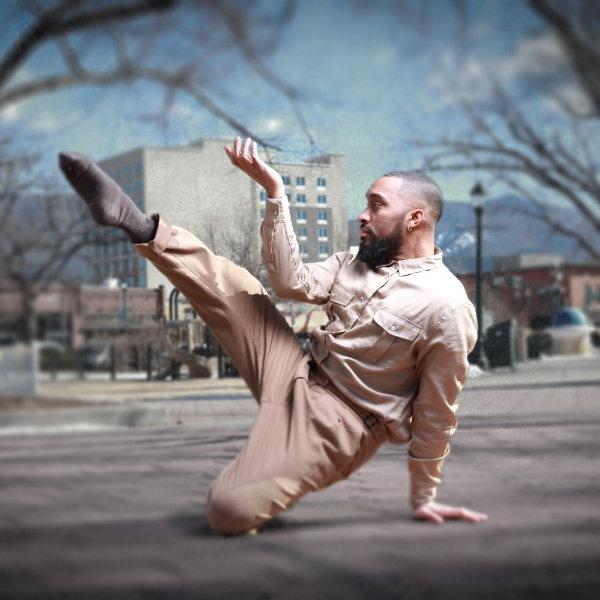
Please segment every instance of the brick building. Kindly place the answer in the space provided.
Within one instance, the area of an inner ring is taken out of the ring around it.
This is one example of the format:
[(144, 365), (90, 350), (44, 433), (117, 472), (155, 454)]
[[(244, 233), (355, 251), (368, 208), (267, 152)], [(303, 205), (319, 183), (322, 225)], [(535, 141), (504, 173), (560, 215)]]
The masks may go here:
[[(508, 319), (514, 318), (520, 326), (536, 329), (545, 327), (551, 324), (553, 314), (561, 307), (572, 307), (582, 309), (596, 326), (600, 326), (600, 264), (568, 264), (561, 255), (532, 254), (501, 257), (494, 259), (494, 271), (483, 273), (483, 286), (482, 291), (485, 326)], [(475, 301), (475, 273), (456, 274), (464, 285), (470, 298)]]
[[(69, 348), (77, 349), (94, 340), (114, 338), (125, 334), (130, 338), (135, 335), (149, 335), (153, 332), (157, 332), (159, 323), (163, 317), (164, 293), (162, 288), (156, 289), (131, 288), (115, 286), (95, 286), (56, 283), (35, 299), (34, 305), (36, 322), (39, 339), (56, 341)], [(16, 291), (0, 290), (0, 331), (6, 335), (15, 329), (16, 321), (22, 313), (21, 299)]]

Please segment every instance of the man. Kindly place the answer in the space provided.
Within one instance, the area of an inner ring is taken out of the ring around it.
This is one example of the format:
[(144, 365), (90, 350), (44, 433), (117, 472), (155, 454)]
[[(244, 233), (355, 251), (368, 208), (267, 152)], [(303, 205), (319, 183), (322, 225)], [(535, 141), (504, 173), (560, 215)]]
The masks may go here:
[(256, 143), (236, 137), (233, 147), (223, 147), (231, 162), (264, 188), (268, 196), (265, 217), (261, 230), (263, 256), (271, 284), (280, 297), (326, 305), (330, 321), (313, 332), (310, 353), (306, 353), (260, 283), (245, 270), (213, 252), (185, 229), (170, 225), (162, 215), (145, 216), (127, 195), (91, 160), (79, 154), (60, 154), (60, 166), (68, 181), (85, 200), (98, 224), (123, 228), (140, 254), (148, 258), (186, 297), (223, 346), (259, 404), (257, 419), (241, 452), (210, 485), (207, 498), (207, 516), (214, 530), (228, 534), (253, 533), (275, 515), (289, 508), (306, 493), (319, 490), (345, 478), (369, 460), (383, 442), (408, 443), (413, 517), (439, 523), (450, 517), (475, 522), (485, 520), (487, 515), (435, 502), (449, 439), (456, 427), (457, 396), (468, 375), (467, 356), (476, 341), (476, 316), (461, 284), (442, 263), (442, 251), (434, 245), (434, 227), (442, 212), (442, 195), (433, 181), (419, 172), (392, 173), (375, 180), (367, 192), (367, 207), (359, 216), (362, 231), (360, 250), (355, 258), (348, 252), (339, 252), (320, 263), (305, 264), (301, 261), (281, 176), (258, 156)]

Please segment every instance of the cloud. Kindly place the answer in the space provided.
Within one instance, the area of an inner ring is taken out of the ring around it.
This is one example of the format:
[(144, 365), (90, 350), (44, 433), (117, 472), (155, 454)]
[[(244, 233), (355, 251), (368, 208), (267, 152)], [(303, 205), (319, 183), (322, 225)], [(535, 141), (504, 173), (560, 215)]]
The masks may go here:
[[(431, 90), (440, 95), (440, 99), (450, 104), (463, 100), (485, 100), (491, 97), (493, 91), (490, 80), (490, 75), (504, 87), (515, 85), (535, 86), (548, 92), (553, 93), (562, 89), (573, 101), (576, 87), (569, 79), (570, 65), (556, 36), (550, 31), (520, 40), (509, 55), (489, 60), (481, 60), (470, 57), (462, 62), (453, 52), (447, 52), (441, 61), (442, 69), (430, 77), (428, 83)], [(581, 103), (581, 92), (576, 102)]]
[(282, 119), (278, 117), (267, 117), (258, 121), (256, 129), (261, 132), (272, 134), (282, 131), (284, 123)]
[(44, 133), (50, 133), (59, 128), (61, 124), (55, 112), (46, 111), (37, 114), (35, 118), (29, 122), (30, 127)]
[(396, 46), (383, 46), (375, 50), (372, 55), (372, 65), (375, 67), (388, 67), (396, 61), (398, 56), (398, 52)]
[(3, 119), (10, 122), (16, 122), (20, 117), (20, 105), (16, 103), (12, 103), (4, 107), (0, 112)]
[(569, 68), (569, 64), (557, 38), (551, 31), (546, 31), (534, 37), (526, 38), (518, 43), (514, 52), (505, 59), (498, 62), (496, 66), (500, 69), (500, 77), (507, 80), (525, 76), (536, 77), (559, 74), (563, 72)]

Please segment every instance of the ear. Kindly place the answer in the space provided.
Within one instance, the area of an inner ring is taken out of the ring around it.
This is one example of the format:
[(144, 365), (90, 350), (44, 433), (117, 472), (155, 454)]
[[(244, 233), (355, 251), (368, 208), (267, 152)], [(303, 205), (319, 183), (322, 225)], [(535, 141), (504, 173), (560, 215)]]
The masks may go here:
[(406, 222), (405, 224), (407, 228), (409, 227), (413, 229), (422, 223), (426, 221), (426, 217), (425, 212), (423, 208), (415, 208), (408, 211), (406, 217)]

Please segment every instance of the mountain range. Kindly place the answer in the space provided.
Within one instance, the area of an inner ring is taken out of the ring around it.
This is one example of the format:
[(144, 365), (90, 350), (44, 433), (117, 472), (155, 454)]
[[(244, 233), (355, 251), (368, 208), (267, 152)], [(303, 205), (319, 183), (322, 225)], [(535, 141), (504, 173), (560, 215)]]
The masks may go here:
[[(488, 200), (484, 206), (482, 222), (482, 266), (484, 270), (492, 270), (495, 257), (524, 254), (547, 254), (562, 255), (566, 264), (578, 264), (591, 262), (589, 255), (571, 238), (554, 232), (550, 226), (540, 219), (530, 215), (532, 208), (531, 202), (510, 194)], [(444, 263), (455, 273), (473, 272), (475, 268), (475, 253), (476, 237), (475, 216), (473, 207), (469, 202), (447, 201), (444, 206), (443, 216), (436, 226), (435, 243), (444, 251)], [(591, 240), (596, 240), (596, 246), (600, 250), (600, 240), (590, 224), (574, 209), (557, 207), (552, 207), (553, 217), (562, 223), (584, 234)], [(355, 221), (349, 221), (350, 245), (359, 245), (359, 224)]]

